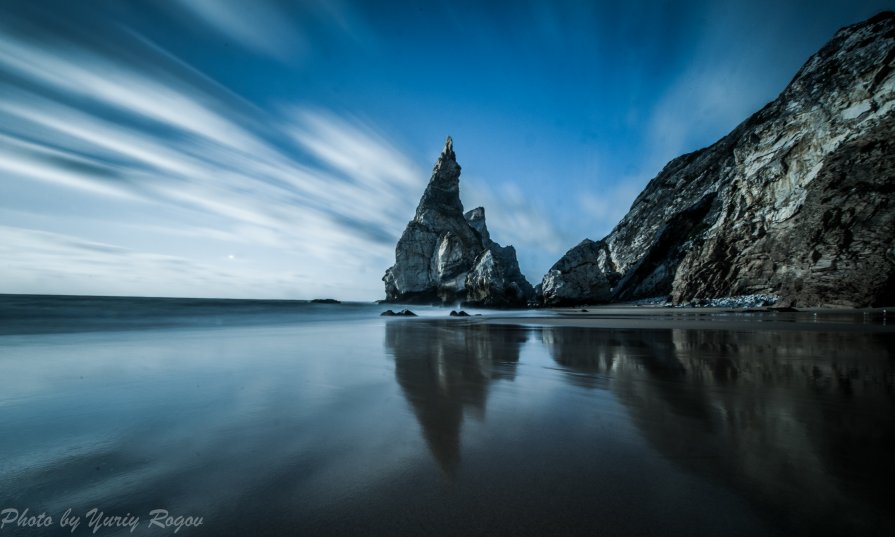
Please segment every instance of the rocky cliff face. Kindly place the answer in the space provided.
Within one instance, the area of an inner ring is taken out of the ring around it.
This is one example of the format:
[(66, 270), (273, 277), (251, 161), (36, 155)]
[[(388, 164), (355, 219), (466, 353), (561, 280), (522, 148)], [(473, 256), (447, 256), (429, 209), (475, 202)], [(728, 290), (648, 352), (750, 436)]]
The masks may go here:
[(618, 301), (668, 295), (677, 303), (694, 299), (757, 294), (778, 295), (782, 306), (861, 306), (895, 304), (895, 149), (895, 13), (885, 12), (864, 22), (841, 29), (826, 46), (810, 58), (780, 96), (713, 145), (673, 160), (644, 189), (620, 223), (600, 242), (585, 241), (571, 250), (547, 273), (539, 287), (539, 298), (545, 305)]
[(558, 262), (553, 265), (537, 288), (537, 296), (549, 297), (549, 305), (572, 305), (582, 303), (587, 304), (609, 302), (612, 298), (612, 290), (620, 277), (618, 273), (612, 269), (612, 263), (606, 243), (602, 241), (594, 242), (586, 238), (562, 257)]
[(511, 245), (504, 247), (491, 240), (486, 225), (484, 207), (479, 207), (466, 213), (465, 217), (470, 226), (477, 230), (482, 238), (484, 250), (477, 258), (472, 269), (466, 276), (466, 303), (472, 305), (494, 306), (502, 307), (525, 306), (533, 298), (534, 290), (521, 272), (518, 263), (515, 250)]
[(520, 271), (513, 246), (502, 247), (491, 240), (486, 226), (484, 208), (479, 207), (464, 214), (459, 195), (459, 178), (461, 169), (456, 160), (451, 138), (448, 137), (443, 151), (435, 165), (432, 176), (414, 215), (397, 244), (395, 265), (387, 270), (384, 277), (387, 302), (410, 303), (450, 303), (461, 302), (471, 305), (498, 307), (525, 306), (533, 294), (533, 290)]

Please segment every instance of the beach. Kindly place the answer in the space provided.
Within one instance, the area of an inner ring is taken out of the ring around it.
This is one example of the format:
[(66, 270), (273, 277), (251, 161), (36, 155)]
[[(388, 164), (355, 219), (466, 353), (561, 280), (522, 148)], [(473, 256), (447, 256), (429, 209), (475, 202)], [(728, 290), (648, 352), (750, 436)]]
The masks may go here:
[[(895, 518), (884, 498), (893, 479), (893, 355), (895, 330), (881, 310), (781, 312), (650, 308), (602, 308), (506, 311), (468, 310), (472, 317), (449, 318), (450, 308), (412, 307), (417, 318), (383, 318), (387, 305), (185, 299), (130, 299), (5, 295), (0, 298), (0, 394), (0, 482), (4, 483), (5, 535), (91, 534), (101, 535), (211, 535), (482, 534), (649, 535), (883, 535), (895, 532)], [(44, 528), (19, 525), (18, 520), (43, 513), (53, 522)], [(79, 518), (77, 530), (61, 523)]]

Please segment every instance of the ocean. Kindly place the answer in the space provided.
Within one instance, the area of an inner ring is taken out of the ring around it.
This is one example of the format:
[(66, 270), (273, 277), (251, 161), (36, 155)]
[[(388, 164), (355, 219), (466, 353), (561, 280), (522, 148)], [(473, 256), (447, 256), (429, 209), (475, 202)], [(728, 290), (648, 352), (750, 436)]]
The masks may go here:
[(895, 526), (889, 491), (895, 479), (895, 329), (883, 311), (749, 312), (647, 308), (592, 308), (587, 311), (472, 311), (472, 317), (448, 317), (449, 308), (411, 307), (420, 317), (388, 318), (378, 315), (393, 305), (230, 300), (0, 295), (0, 535), (759, 535), (893, 535)]

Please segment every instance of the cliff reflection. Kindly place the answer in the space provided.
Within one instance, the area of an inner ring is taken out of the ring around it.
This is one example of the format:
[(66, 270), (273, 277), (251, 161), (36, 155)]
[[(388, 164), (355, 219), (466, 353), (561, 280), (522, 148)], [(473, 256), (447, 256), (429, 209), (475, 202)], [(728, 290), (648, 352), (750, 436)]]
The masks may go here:
[(893, 335), (844, 331), (608, 330), (583, 328), (545, 327), (540, 335), (551, 356), (574, 386), (608, 389), (630, 410), (633, 419), (649, 441), (666, 457), (696, 473), (727, 483), (751, 500), (767, 507), (782, 520), (812, 521), (809, 527), (794, 528), (797, 532), (890, 534), (894, 529), (885, 499), (895, 475), (891, 454), (895, 444), (893, 401)]
[(420, 424), (425, 440), (438, 463), (447, 474), (453, 475), (460, 461), (460, 435), (464, 414), (483, 419), (490, 382), (501, 379), (512, 380), (515, 375), (520, 349), (527, 339), (526, 333), (517, 328), (485, 325), (472, 325), (455, 321), (428, 322), (424, 321), (394, 321), (386, 325), (386, 349), (394, 358), (397, 379)]

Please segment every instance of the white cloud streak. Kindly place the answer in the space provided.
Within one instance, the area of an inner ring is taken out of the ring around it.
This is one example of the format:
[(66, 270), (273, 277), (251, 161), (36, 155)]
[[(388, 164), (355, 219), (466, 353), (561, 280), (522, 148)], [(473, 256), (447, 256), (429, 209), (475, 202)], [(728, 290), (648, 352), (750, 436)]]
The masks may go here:
[(286, 274), (276, 276), (228, 267), (224, 268), (199, 263), (180, 257), (139, 252), (109, 244), (86, 240), (68, 235), (0, 225), (0, 255), (5, 259), (4, 276), (6, 284), (28, 289), (41, 289), (43, 293), (62, 294), (89, 294), (140, 295), (140, 289), (155, 288), (168, 290), (174, 296), (198, 296), (203, 297), (228, 296), (248, 298), (278, 296)]
[(195, 15), (198, 20), (217, 31), (222, 35), (233, 39), (244, 46), (257, 52), (282, 60), (301, 54), (306, 47), (303, 39), (296, 29), (287, 22), (289, 18), (273, 3), (266, 0), (255, 0), (248, 2), (237, 0), (178, 0), (181, 8)]
[[(289, 112), (274, 120), (239, 101), (224, 89), (184, 77), (182, 68), (160, 78), (146, 76), (134, 66), (120, 64), (78, 48), (57, 50), (0, 36), (0, 68), (57, 97), (52, 99), (1, 82), (0, 120), (7, 134), (0, 138), (0, 168), (8, 174), (6, 181), (37, 181), (93, 194), (96, 204), (82, 210), (87, 215), (115, 203), (181, 208), (185, 218), (167, 223), (170, 229), (215, 229), (215, 242), (227, 242), (260, 258), (279, 258), (275, 265), (294, 265), (307, 280), (341, 298), (374, 298), (381, 295), (379, 276), (358, 278), (358, 270), (383, 270), (392, 262), (394, 243), (412, 213), (414, 201), (424, 187), (424, 173), (372, 127), (356, 119), (340, 117), (331, 111), (290, 106)], [(127, 274), (144, 273), (151, 286), (127, 294), (174, 294), (165, 277), (171, 275), (153, 258), (130, 253), (124, 266), (119, 262), (73, 265), (65, 248), (37, 252), (27, 247), (28, 241), (12, 241), (21, 248), (13, 253), (18, 264), (4, 269), (2, 292), (36, 292), (33, 279), (23, 277), (27, 266), (68, 271), (68, 279), (100, 277), (114, 288)], [(209, 273), (201, 264), (181, 264), (174, 282), (192, 273), (198, 286)], [(296, 291), (292, 284), (280, 287), (282, 297), (313, 297), (311, 289)], [(156, 252), (166, 252), (164, 233), (144, 231), (156, 239)], [(91, 102), (89, 107), (64, 104), (70, 97)], [(233, 286), (216, 288), (226, 297), (233, 294)]]
[(563, 251), (566, 241), (558, 231), (544, 209), (536, 202), (522, 192), (518, 186), (512, 183), (503, 183), (494, 186), (473, 177), (466, 180), (464, 188), (464, 208), (468, 210), (478, 206), (485, 206), (487, 226), (492, 239), (504, 246), (511, 245), (515, 247), (522, 272), (533, 285), (539, 283), (542, 276)]

